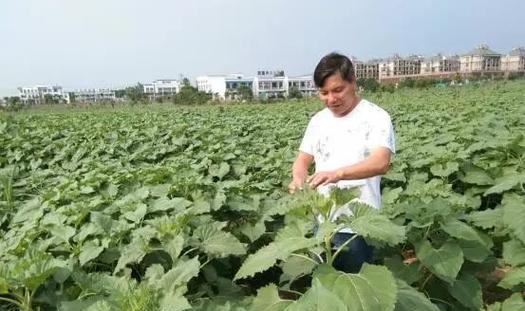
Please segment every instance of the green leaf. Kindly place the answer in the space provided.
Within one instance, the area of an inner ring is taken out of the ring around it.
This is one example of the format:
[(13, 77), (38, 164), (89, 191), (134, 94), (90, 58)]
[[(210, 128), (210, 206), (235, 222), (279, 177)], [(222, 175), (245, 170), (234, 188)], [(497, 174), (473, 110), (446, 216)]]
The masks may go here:
[(59, 226), (55, 225), (51, 225), (48, 229), (52, 236), (57, 239), (64, 243), (69, 244), (69, 240), (71, 237), (75, 235), (76, 231), (74, 228), (66, 225)]
[(397, 290), (395, 280), (390, 272), (385, 267), (381, 266), (372, 265), (365, 263), (359, 274), (353, 274), (340, 272), (327, 265), (321, 265), (314, 274), (314, 279), (318, 279), (325, 288), (341, 299), (346, 306), (348, 310), (363, 311), (383, 311), (394, 310)]
[(33, 199), (25, 202), (21, 207), (17, 209), (17, 213), (13, 217), (11, 221), (13, 224), (25, 222), (33, 222), (39, 220), (43, 215), (43, 211), (41, 208), (41, 201), (37, 198)]
[(467, 215), (467, 220), (471, 222), (476, 226), (485, 229), (489, 229), (495, 227), (502, 227), (502, 220), (504, 211), (503, 208), (496, 208), (494, 209), (488, 209), (483, 211), (479, 211), (473, 212)]
[(401, 280), (396, 280), (398, 290), (397, 293), (397, 301), (395, 307), (395, 311), (438, 311), (440, 310), (436, 305), (432, 304), (430, 300), (422, 293), (418, 291)]
[(246, 253), (244, 245), (234, 236), (230, 233), (223, 231), (211, 226), (202, 226), (194, 230), (193, 234), (193, 238), (199, 239), (201, 249), (208, 254), (219, 257), (225, 257), (231, 255), (242, 255)]
[(0, 294), (4, 294), (8, 293), (9, 287), (9, 285), (6, 279), (2, 277), (0, 277)]
[(168, 253), (174, 262), (176, 260), (180, 254), (184, 246), (184, 238), (180, 235), (175, 236), (175, 237), (165, 244), (164, 248)]
[(286, 311), (323, 311), (327, 310), (334, 311), (347, 311), (348, 309), (344, 302), (336, 295), (323, 286), (318, 279), (313, 279), (312, 286), (302, 297), (287, 308), (286, 307)]
[(525, 244), (525, 227), (524, 223), (525, 219), (525, 198), (517, 194), (505, 194), (502, 201), (503, 211), (504, 209), (503, 220), (504, 223), (521, 242)]
[(244, 262), (235, 276), (234, 280), (240, 279), (255, 275), (255, 273), (264, 271), (271, 267), (279, 260), (285, 260), (294, 252), (302, 249), (311, 247), (317, 244), (316, 239), (309, 239), (302, 237), (288, 237), (276, 242), (274, 242), (262, 248), (255, 253), (248, 256), (248, 257)]
[(449, 218), (445, 222), (441, 222), (441, 228), (447, 233), (451, 236), (460, 240), (473, 241), (490, 248), (493, 245), (486, 245), (486, 241), (483, 239), (479, 233), (467, 224), (461, 221), (454, 219)]
[(148, 249), (148, 245), (145, 241), (141, 239), (137, 239), (137, 241), (133, 242), (125, 247), (122, 253), (114, 270), (114, 274), (118, 272), (125, 267), (128, 263), (139, 263), (144, 257), (147, 253)]
[(525, 303), (523, 299), (523, 296), (519, 293), (515, 293), (512, 295), (502, 303), (501, 311), (525, 311)]
[(178, 211), (182, 211), (188, 207), (193, 203), (183, 198), (176, 198), (170, 199), (166, 197), (161, 197), (151, 202), (148, 206), (148, 213), (158, 212), (162, 211), (166, 211), (174, 209)]
[(409, 284), (411, 284), (419, 280), (423, 277), (423, 273), (419, 269), (419, 264), (417, 263), (405, 264), (402, 260), (400, 256), (393, 257), (388, 257), (384, 259), (384, 264), (393, 274), (397, 279), (400, 279)]
[(183, 295), (182, 290), (177, 290), (174, 292), (165, 292), (163, 297), (160, 302), (160, 311), (179, 311), (191, 309), (191, 306), (187, 300)]
[(62, 301), (58, 309), (60, 311), (83, 311), (87, 310), (87, 309), (101, 299), (97, 297), (93, 297), (86, 299), (82, 300), (66, 301)]
[(257, 295), (253, 301), (249, 309), (251, 311), (281, 311), (286, 309), (290, 305), (291, 301), (281, 299), (278, 294), (277, 287), (273, 284), (271, 284), (261, 288), (257, 291)]
[(137, 203), (136, 206), (135, 210), (123, 213), (124, 218), (133, 222), (134, 223), (140, 223), (146, 214), (147, 212), (147, 207), (146, 205), (142, 203)]
[(495, 182), (496, 184), (492, 187), (486, 190), (484, 194), (486, 196), (490, 194), (498, 193), (502, 193), (515, 187), (516, 186), (521, 183), (525, 183), (525, 175), (515, 173), (511, 175), (506, 175), (502, 177), (497, 179)]
[(505, 274), (504, 278), (499, 282), (498, 286), (509, 289), (511, 289), (515, 286), (519, 285), (521, 283), (525, 284), (525, 267), (520, 267), (518, 268), (514, 268)]
[(457, 162), (448, 162), (445, 164), (435, 164), (430, 167), (430, 170), (433, 175), (441, 177), (446, 177), (452, 174), (457, 171), (458, 171), (459, 167), (459, 166)]
[(288, 281), (292, 280), (299, 276), (304, 275), (310, 274), (316, 266), (316, 264), (310, 260), (297, 256), (293, 256), (288, 258), (285, 262), (281, 264), (281, 268), (283, 272), (280, 279), (281, 282)]
[(465, 170), (465, 175), (460, 178), (460, 180), (466, 183), (478, 185), (493, 185), (494, 181), (489, 175), (486, 171), (476, 166), (471, 166)]
[(90, 216), (91, 222), (104, 232), (109, 233), (111, 230), (113, 225), (113, 221), (111, 217), (100, 212), (91, 212)]
[(79, 261), (81, 266), (83, 266), (88, 262), (98, 257), (102, 251), (106, 248), (103, 246), (99, 246), (99, 244), (94, 242), (95, 241), (89, 241), (85, 243), (84, 243), (82, 247), (82, 249), (79, 255)]
[(351, 229), (359, 235), (378, 241), (386, 243), (393, 246), (405, 241), (405, 228), (394, 223), (385, 216), (369, 214), (357, 218), (351, 221), (348, 225)]
[(488, 256), (492, 254), (492, 251), (488, 248), (478, 243), (478, 242), (462, 240), (458, 240), (457, 242), (461, 248), (464, 256), (467, 260), (478, 263), (482, 263)]
[(178, 287), (186, 284), (191, 279), (199, 274), (200, 268), (199, 258), (195, 257), (187, 261), (180, 260), (174, 264), (174, 267), (167, 272), (160, 280), (158, 284), (159, 287), (168, 292), (172, 292)]
[(434, 249), (428, 241), (425, 241), (416, 245), (416, 256), (423, 264), (427, 268), (434, 274), (441, 279), (451, 284), (453, 283), (463, 263), (463, 254), (459, 245), (453, 242), (448, 242), (438, 249)]
[(464, 306), (471, 309), (477, 310), (481, 309), (482, 305), (483, 305), (481, 285), (478, 280), (474, 277), (470, 275), (465, 274), (459, 276), (457, 280), (451, 285), (448, 285), (448, 290), (451, 295)]
[(240, 227), (240, 232), (250, 239), (251, 242), (253, 242), (262, 236), (266, 231), (266, 227), (264, 221), (259, 221), (255, 224), (247, 223)]
[(517, 240), (510, 240), (510, 241), (503, 243), (503, 258), (505, 262), (509, 264), (514, 266), (518, 266), (525, 265), (525, 244), (524, 244)]

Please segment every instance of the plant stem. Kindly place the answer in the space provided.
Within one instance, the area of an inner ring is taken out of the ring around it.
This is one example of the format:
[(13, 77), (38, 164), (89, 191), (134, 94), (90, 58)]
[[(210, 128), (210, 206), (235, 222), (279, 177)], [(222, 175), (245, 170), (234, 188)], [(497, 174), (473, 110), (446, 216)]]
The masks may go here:
[(421, 291), (423, 291), (424, 288), (430, 279), (431, 279), (433, 275), (432, 273), (428, 273), (430, 274), (428, 275), (420, 286), (419, 289)]
[(332, 253), (331, 244), (331, 240), (330, 236), (328, 236), (324, 238), (326, 254), (327, 254), (327, 262), (331, 264), (332, 262)]
[(331, 264), (332, 264), (335, 259), (344, 248), (345, 247), (351, 242), (359, 235), (355, 234), (352, 237), (346, 241), (338, 248), (333, 257), (331, 261), (328, 262)]
[(320, 263), (311, 258), (304, 255), (293, 253), (290, 255), (293, 256), (305, 259), (315, 264), (316, 265), (317, 265)]
[(4, 301), (15, 305), (20, 308), (22, 307), (19, 301), (17, 301), (13, 299), (2, 297), (0, 297), (0, 301)]

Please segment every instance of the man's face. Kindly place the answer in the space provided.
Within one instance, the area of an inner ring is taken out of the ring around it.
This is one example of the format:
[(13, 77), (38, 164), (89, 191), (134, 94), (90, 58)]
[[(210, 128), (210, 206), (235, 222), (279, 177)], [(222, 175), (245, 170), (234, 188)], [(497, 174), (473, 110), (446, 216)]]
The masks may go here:
[(355, 82), (349, 82), (343, 79), (339, 73), (332, 75), (325, 79), (324, 84), (319, 90), (319, 95), (320, 99), (325, 105), (336, 117), (340, 117), (344, 116), (352, 110), (354, 106), (356, 97), (355, 92)]

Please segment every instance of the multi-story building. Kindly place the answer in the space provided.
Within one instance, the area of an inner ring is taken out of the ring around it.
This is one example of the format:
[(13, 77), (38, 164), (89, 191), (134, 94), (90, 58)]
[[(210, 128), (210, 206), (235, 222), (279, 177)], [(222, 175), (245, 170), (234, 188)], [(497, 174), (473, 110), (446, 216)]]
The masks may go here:
[(61, 86), (54, 86), (36, 85), (38, 86), (26, 87), (18, 87), (18, 95), (21, 101), (25, 104), (42, 104), (50, 102), (55, 103), (70, 103), (69, 94), (64, 92)]
[(460, 57), (460, 71), (463, 73), (472, 73), (493, 72), (500, 71), (501, 67), (501, 54), (493, 51), (487, 45), (483, 44), (480, 45), (470, 52)]
[(287, 96), (288, 88), (288, 80), (283, 71), (278, 70), (276, 71), (258, 71), (255, 79), (254, 80), (254, 95), (259, 98), (264, 99), (271, 99), (284, 98)]
[(143, 85), (143, 91), (146, 96), (151, 100), (168, 97), (172, 97), (180, 91), (181, 84), (178, 80), (170, 79), (163, 79), (161, 80), (156, 80), (151, 83)]
[(451, 56), (446, 56), (439, 54), (433, 57), (425, 58), (421, 63), (421, 74), (425, 75), (429, 75), (441, 73), (447, 73), (458, 72), (460, 68), (459, 56), (455, 55)]
[(105, 102), (116, 101), (115, 91), (110, 89), (78, 89), (67, 93), (73, 94), (72, 98), (73, 97), (75, 102), (83, 102), (88, 103)]
[(315, 96), (318, 91), (313, 80), (312, 75), (306, 75), (304, 76), (292, 77), (288, 77), (288, 82), (287, 95), (289, 95), (291, 90), (295, 89), (300, 92), (302, 96), (306, 97)]
[(288, 96), (291, 88), (295, 88), (304, 96), (311, 96), (316, 94), (317, 90), (313, 81), (312, 76), (307, 76), (289, 77), (284, 74), (284, 71), (257, 71), (258, 75), (254, 77), (246, 77), (241, 74), (219, 75), (199, 76), (196, 80), (197, 89), (204, 92), (211, 93), (214, 98), (222, 100), (235, 100), (241, 98), (241, 88), (250, 89), (254, 98), (267, 99), (284, 98)]
[(196, 78), (196, 84), (199, 91), (211, 94), (213, 99), (221, 100), (225, 100), (226, 86), (226, 76), (222, 75), (210, 75), (206, 76), (200, 76)]
[(509, 72), (525, 72), (525, 47), (518, 47), (511, 50), (512, 51), (501, 59), (501, 70)]
[(225, 85), (225, 94), (224, 98), (227, 100), (236, 100), (242, 98), (242, 88), (246, 90), (250, 90), (252, 93), (252, 97), (254, 94), (253, 90), (254, 88), (254, 77), (245, 77), (241, 74), (233, 74), (227, 76), (224, 81)]
[(421, 65), (423, 57), (416, 55), (410, 55), (407, 57), (402, 57), (396, 54), (392, 57), (386, 59), (379, 62), (379, 80), (391, 78), (397, 78), (407, 76), (413, 76), (421, 74)]
[(355, 72), (357, 79), (368, 79), (370, 78), (378, 80), (379, 78), (379, 66), (380, 60), (373, 59), (365, 62), (357, 60), (358, 59), (353, 59), (352, 61), (354, 66)]

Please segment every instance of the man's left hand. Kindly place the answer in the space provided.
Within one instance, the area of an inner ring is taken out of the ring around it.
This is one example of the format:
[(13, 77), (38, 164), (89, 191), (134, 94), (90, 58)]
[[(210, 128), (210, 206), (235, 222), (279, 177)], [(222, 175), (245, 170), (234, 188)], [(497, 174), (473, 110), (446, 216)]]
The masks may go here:
[(341, 175), (337, 170), (335, 171), (330, 171), (318, 172), (309, 177), (306, 181), (309, 185), (311, 187), (315, 189), (319, 186), (326, 185), (331, 183), (335, 183), (341, 180)]

